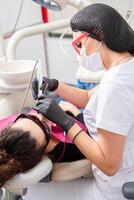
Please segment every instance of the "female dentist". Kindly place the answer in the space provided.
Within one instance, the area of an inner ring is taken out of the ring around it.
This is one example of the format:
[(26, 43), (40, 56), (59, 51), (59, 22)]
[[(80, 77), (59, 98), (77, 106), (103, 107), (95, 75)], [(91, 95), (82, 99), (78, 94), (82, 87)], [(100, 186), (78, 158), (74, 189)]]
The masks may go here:
[[(58, 95), (69, 101), (75, 105), (84, 108), (84, 120), (91, 136), (87, 135), (76, 123), (61, 110), (54, 100), (47, 96), (39, 100), (34, 109), (42, 114), (50, 120), (62, 127), (66, 132), (67, 135), (73, 140), (75, 144), (85, 156), (88, 159), (93, 163), (92, 166), (94, 177), (92, 184), (89, 184), (89, 197), (86, 199), (97, 200), (123, 200), (124, 198), (122, 194), (122, 185), (127, 181), (134, 181), (134, 56), (134, 32), (131, 28), (116, 10), (107, 5), (97, 3), (86, 7), (74, 15), (71, 20), (71, 29), (78, 34), (77, 42), (72, 42), (76, 50), (81, 57), (81, 61), (85, 63), (89, 69), (94, 68), (99, 69), (97, 70), (105, 69), (106, 71), (99, 85), (95, 88), (89, 91), (87, 91), (69, 86), (54, 79), (44, 78), (42, 85), (42, 90), (47, 89), (54, 92)], [(36, 99), (38, 94), (37, 86), (38, 82), (34, 79), (33, 84), (33, 94)]]

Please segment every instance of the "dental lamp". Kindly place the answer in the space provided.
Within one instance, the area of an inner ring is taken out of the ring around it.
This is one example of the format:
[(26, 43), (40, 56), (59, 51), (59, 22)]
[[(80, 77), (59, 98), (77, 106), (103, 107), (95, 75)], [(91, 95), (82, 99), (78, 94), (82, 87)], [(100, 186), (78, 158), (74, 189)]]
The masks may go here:
[(43, 7), (45, 7), (52, 10), (57, 11), (61, 11), (59, 10), (65, 9), (63, 8), (67, 5), (70, 5), (78, 9), (78, 10), (82, 8), (83, 6), (84, 8), (84, 4), (82, 0), (32, 0), (37, 3)]

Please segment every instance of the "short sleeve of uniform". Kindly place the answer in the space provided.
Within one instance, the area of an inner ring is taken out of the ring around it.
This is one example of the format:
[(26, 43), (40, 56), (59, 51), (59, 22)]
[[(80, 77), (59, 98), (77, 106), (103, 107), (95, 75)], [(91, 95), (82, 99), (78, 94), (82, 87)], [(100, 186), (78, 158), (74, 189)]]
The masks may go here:
[(109, 84), (105, 84), (100, 87), (98, 93), (96, 113), (96, 126), (97, 128), (101, 128), (108, 131), (118, 134), (126, 136), (128, 134), (129, 130), (134, 122), (134, 106), (133, 104), (134, 100), (133, 96), (130, 95), (129, 90), (126, 90), (125, 87), (120, 86), (122, 85), (118, 85), (111, 83)]

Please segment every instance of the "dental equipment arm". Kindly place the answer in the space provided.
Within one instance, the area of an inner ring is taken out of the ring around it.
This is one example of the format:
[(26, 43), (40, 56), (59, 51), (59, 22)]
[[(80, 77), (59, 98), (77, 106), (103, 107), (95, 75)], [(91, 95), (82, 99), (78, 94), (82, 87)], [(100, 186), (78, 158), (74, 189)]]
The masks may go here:
[(60, 29), (66, 27), (68, 27), (70, 22), (70, 17), (69, 19), (65, 19), (57, 21), (46, 23), (48, 24), (41, 24), (25, 28), (19, 30), (15, 32), (11, 38), (9, 40), (7, 47), (7, 60), (12, 60), (16, 58), (16, 48), (19, 42), (20, 41), (25, 38), (31, 36), (36, 35), (42, 33), (46, 33), (51, 31)]

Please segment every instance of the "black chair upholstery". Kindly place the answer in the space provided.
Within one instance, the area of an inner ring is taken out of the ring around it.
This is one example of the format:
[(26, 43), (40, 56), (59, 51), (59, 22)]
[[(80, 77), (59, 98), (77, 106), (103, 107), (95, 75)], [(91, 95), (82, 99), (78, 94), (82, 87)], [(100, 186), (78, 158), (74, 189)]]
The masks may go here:
[(128, 199), (133, 199), (134, 200), (134, 182), (127, 182), (123, 185), (122, 190), (122, 192), (125, 198)]

